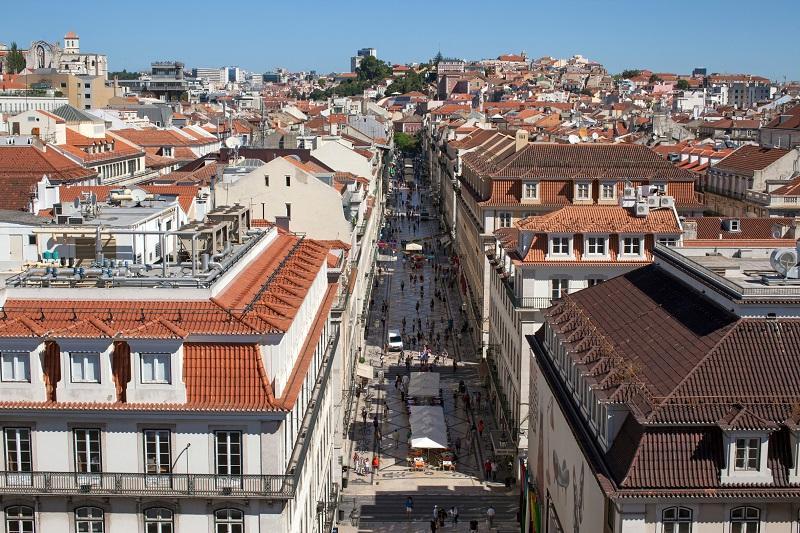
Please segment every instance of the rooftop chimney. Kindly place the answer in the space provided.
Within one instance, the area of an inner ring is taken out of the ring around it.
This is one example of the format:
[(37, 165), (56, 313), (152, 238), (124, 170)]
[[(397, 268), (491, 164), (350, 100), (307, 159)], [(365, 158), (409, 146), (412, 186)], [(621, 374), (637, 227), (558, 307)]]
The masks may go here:
[(529, 136), (527, 130), (521, 129), (517, 129), (515, 136), (515, 152), (519, 152), (522, 149), (528, 145)]
[(286, 231), (290, 231), (289, 227), (290, 225), (290, 217), (286, 216), (275, 216), (275, 224), (277, 227)]
[(684, 232), (683, 236), (684, 240), (693, 240), (697, 239), (697, 220), (683, 220), (683, 228)]

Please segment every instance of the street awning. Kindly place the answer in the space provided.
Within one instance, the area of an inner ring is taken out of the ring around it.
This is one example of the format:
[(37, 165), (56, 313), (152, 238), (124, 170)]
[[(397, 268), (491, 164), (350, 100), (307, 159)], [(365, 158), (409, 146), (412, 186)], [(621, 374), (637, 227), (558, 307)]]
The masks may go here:
[(374, 371), (373, 367), (369, 364), (365, 363), (358, 363), (357, 365), (356, 372), (357, 376), (368, 379), (372, 379), (374, 376)]
[(409, 418), (411, 429), (411, 440), (410, 444), (411, 448), (424, 449), (444, 449), (448, 447), (448, 441), (444, 414), (442, 406), (409, 406)]
[(435, 372), (412, 372), (408, 391), (409, 397), (420, 398), (429, 398), (438, 396), (440, 388), (440, 374)]

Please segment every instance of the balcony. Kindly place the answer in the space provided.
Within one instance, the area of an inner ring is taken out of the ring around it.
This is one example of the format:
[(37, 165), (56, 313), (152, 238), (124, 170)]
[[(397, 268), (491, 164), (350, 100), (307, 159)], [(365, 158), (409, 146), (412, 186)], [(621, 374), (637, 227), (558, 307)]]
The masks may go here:
[(0, 494), (63, 495), (130, 496), (193, 497), (219, 497), (232, 498), (255, 497), (278, 499), (292, 499), (295, 493), (295, 477), (290, 475), (252, 475), (230, 476), (210, 474), (167, 474), (155, 475), (139, 473), (96, 473), (50, 472), (37, 471), (28, 473), (18, 472), (0, 472)]
[(548, 297), (523, 297), (521, 298), (514, 298), (515, 307), (527, 309), (544, 309), (549, 308), (552, 304), (552, 299)]

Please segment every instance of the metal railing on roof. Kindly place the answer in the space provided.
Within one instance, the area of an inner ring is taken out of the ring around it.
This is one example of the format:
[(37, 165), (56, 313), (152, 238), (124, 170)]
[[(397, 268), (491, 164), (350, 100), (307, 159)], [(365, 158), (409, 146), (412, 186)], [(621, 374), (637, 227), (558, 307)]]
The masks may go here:
[(654, 247), (654, 255), (665, 259), (692, 275), (701, 279), (723, 293), (736, 299), (755, 298), (779, 298), (784, 299), (788, 298), (795, 299), (800, 297), (800, 286), (789, 286), (785, 285), (752, 287), (745, 287), (713, 272), (705, 267), (669, 247), (656, 243)]

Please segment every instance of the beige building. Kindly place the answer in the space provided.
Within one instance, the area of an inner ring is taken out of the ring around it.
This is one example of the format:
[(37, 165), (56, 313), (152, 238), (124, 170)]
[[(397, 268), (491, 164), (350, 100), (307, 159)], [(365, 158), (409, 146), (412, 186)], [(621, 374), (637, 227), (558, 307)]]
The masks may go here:
[(79, 76), (71, 74), (55, 72), (51, 73), (32, 73), (25, 76), (29, 85), (38, 84), (49, 85), (52, 90), (59, 92), (68, 99), (69, 104), (79, 109), (86, 109), (107, 107), (111, 98), (122, 94), (122, 90), (116, 86), (114, 82), (107, 82), (105, 76), (89, 76), (83, 75)]
[[(231, 165), (226, 168), (221, 182), (217, 183), (215, 192), (217, 204), (231, 205), (235, 203), (250, 206), (255, 216), (271, 221), (287, 220), (290, 231), (306, 234), (313, 238), (350, 242), (352, 227), (345, 215), (342, 196), (333, 185), (333, 172), (312, 162), (303, 163), (298, 157), (290, 155), (276, 158), (266, 163), (256, 160), (246, 160), (237, 165)], [(326, 183), (325, 176), (332, 182)], [(318, 172), (322, 177), (316, 177)]]

